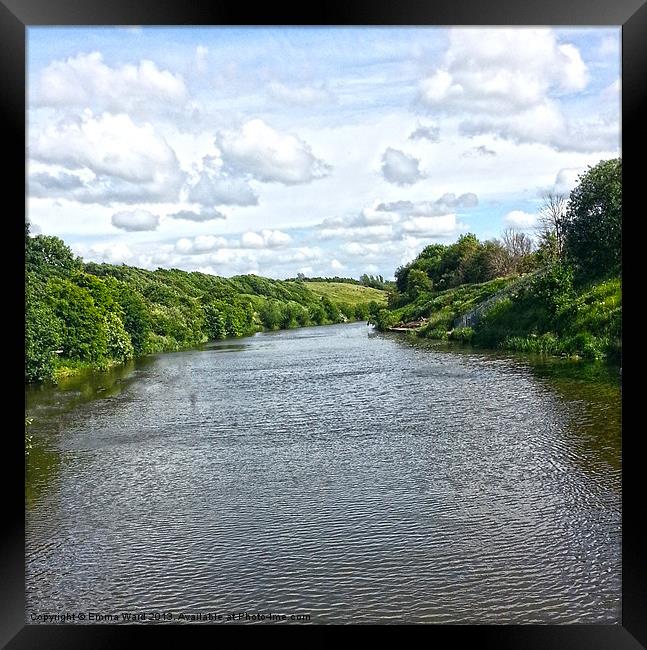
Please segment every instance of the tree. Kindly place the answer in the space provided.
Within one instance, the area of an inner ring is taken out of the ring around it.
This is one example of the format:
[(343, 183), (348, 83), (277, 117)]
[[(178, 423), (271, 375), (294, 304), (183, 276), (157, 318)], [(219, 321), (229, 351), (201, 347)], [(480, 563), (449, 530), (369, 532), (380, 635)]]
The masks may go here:
[(38, 296), (28, 273), (26, 286), (25, 339), (25, 380), (30, 382), (52, 379), (57, 348), (61, 345), (63, 324), (48, 304), (42, 300), (43, 296)]
[(48, 282), (45, 289), (48, 304), (55, 315), (63, 324), (61, 340), (61, 344), (65, 358), (92, 363), (103, 360), (107, 353), (106, 323), (100, 310), (96, 307), (89, 291), (65, 279), (51, 277)]
[(561, 259), (563, 252), (565, 235), (564, 231), (568, 202), (568, 198), (563, 194), (549, 191), (543, 194), (543, 202), (540, 208), (539, 212), (537, 229), (539, 237), (540, 245), (546, 256), (551, 256), (557, 259)]
[(565, 253), (568, 260), (574, 266), (580, 277), (587, 278), (599, 277), (619, 272), (621, 263), (622, 180), (621, 175), (621, 159), (617, 158), (600, 162), (579, 177), (579, 185), (571, 192), (566, 216), (565, 231)]
[(531, 238), (526, 234), (512, 228), (508, 228), (502, 232), (502, 245), (504, 249), (509, 257), (509, 263), (510, 271), (515, 272), (521, 272), (524, 268), (524, 264), (527, 258), (531, 253), (533, 249), (533, 243)]
[(70, 276), (74, 270), (81, 270), (81, 260), (73, 254), (71, 250), (61, 239), (51, 236), (38, 235), (37, 237), (26, 237), (26, 270), (42, 276), (53, 274), (61, 276)]
[(431, 291), (433, 287), (433, 282), (424, 271), (415, 268), (410, 270), (407, 281), (407, 292), (411, 300), (415, 300), (422, 293)]

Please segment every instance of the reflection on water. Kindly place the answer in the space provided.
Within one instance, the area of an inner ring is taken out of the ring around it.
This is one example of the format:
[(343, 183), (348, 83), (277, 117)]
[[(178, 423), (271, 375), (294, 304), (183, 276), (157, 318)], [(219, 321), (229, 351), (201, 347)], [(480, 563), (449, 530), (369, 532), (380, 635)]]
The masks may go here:
[(26, 533), (27, 611), (124, 611), (309, 613), (313, 622), (600, 623), (620, 621), (620, 387), (616, 368), (484, 351), (434, 342), (410, 343), (403, 337), (376, 334), (364, 325), (353, 324), (271, 333), (148, 358), (119, 369), (66, 380), (57, 388), (28, 389), (27, 402), (34, 448), (28, 460)]

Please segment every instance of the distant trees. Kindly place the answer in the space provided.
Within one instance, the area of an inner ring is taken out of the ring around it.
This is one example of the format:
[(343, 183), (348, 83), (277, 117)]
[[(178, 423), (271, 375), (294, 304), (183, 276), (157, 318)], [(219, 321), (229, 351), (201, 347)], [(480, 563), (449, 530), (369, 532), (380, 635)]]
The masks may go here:
[(500, 241), (495, 239), (481, 243), (474, 234), (469, 233), (461, 236), (456, 243), (450, 245), (434, 244), (425, 247), (413, 261), (397, 269), (395, 273), (395, 281), (397, 292), (390, 301), (390, 307), (397, 307), (407, 299), (414, 300), (421, 294), (434, 290), (442, 290), (468, 283), (480, 283), (511, 274), (525, 272), (533, 267), (533, 243), (529, 235), (515, 230), (509, 229), (504, 232)]
[(503, 231), (501, 240), (503, 249), (507, 255), (507, 262), (510, 273), (522, 273), (531, 270), (533, 266), (533, 262), (531, 255), (534, 247), (532, 239), (526, 233), (510, 228)]

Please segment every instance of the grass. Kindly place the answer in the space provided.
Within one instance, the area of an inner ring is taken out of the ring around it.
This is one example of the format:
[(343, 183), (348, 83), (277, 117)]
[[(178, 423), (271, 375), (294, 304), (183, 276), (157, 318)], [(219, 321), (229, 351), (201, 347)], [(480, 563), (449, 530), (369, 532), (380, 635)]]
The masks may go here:
[(514, 278), (501, 278), (479, 284), (466, 284), (445, 291), (425, 293), (421, 295), (413, 302), (392, 312), (394, 322), (416, 320), (425, 317), (428, 323), (420, 330), (420, 335), (429, 338), (447, 338), (447, 334), (453, 327), (453, 323), (456, 318), (466, 313), (505, 287)]
[(453, 328), (454, 321), (503, 288), (514, 279), (499, 279), (477, 285), (464, 285), (438, 293), (423, 294), (414, 302), (394, 310), (381, 312), (378, 325), (383, 329), (402, 321), (406, 322), (424, 317), (428, 322), (416, 333), (421, 337), (470, 343), (478, 347), (506, 349), (525, 352), (593, 359), (619, 359), (621, 352), (621, 282), (619, 278), (600, 280), (575, 288), (558, 288), (546, 293), (546, 280), (538, 277), (518, 288), (512, 287), (508, 294), (489, 308), (474, 328)]
[(306, 282), (305, 286), (318, 296), (327, 298), (336, 303), (350, 304), (355, 305), (374, 301), (382, 305), (386, 305), (387, 301), (387, 294), (385, 291), (360, 285), (334, 282), (318, 282)]
[(474, 339), (476, 345), (548, 354), (555, 354), (592, 359), (617, 358), (621, 351), (621, 284), (618, 277), (588, 284), (562, 296), (557, 306), (533, 292), (532, 288), (518, 299), (504, 300), (493, 307), (476, 329)]

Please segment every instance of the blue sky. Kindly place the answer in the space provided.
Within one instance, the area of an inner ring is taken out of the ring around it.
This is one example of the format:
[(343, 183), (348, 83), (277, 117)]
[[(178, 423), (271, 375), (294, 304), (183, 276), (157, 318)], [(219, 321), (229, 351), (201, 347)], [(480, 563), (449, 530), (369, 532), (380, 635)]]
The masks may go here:
[(358, 276), (366, 272), (388, 276), (430, 242), (452, 243), (465, 231), (490, 239), (509, 226), (532, 233), (543, 191), (568, 192), (588, 166), (620, 154), (620, 30), (616, 28), (216, 28), (173, 27), (57, 28), (28, 28), (28, 214), (34, 232), (60, 236), (85, 260), (195, 270), (227, 276), (249, 272), (280, 278), (298, 274)]

